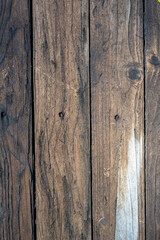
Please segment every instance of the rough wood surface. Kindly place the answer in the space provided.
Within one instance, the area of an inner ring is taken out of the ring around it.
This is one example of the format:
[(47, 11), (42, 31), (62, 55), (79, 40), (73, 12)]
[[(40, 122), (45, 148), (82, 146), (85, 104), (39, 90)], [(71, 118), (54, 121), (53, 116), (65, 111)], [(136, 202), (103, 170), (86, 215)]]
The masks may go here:
[(90, 18), (91, 28), (91, 82), (92, 86), (91, 95), (92, 123), (92, 170), (93, 174), (92, 178), (93, 204), (93, 239), (98, 240), (114, 239), (119, 240), (130, 240), (145, 239), (144, 194), (144, 143), (144, 116), (143, 67), (143, 1), (135, 0), (136, 1), (125, 0), (101, 1), (91, 0)]
[(32, 185), (32, 155), (31, 128), (32, 124), (31, 91), (31, 74), (30, 67), (31, 63), (30, 58), (30, 27), (29, 16), (30, 12), (29, 5), (29, 1), (11, 0), (1, 0), (0, 3), (0, 240), (23, 239), (31, 240), (33, 236), (33, 213), (32, 202), (33, 198)]
[(91, 239), (90, 212), (90, 163), (89, 120), (88, 67), (89, 61), (88, 38), (89, 34), (88, 29), (88, 1), (70, 0), (64, 0), (60, 1), (52, 0), (33, 0), (34, 53), (35, 105), (35, 130), (36, 172), (36, 208), (37, 238), (46, 240), (51, 239), (64, 240), (79, 239)]
[(146, 72), (145, 91), (146, 95), (145, 98), (146, 120), (146, 240), (150, 240), (151, 239), (156, 240), (160, 240), (160, 30), (159, 26), (160, 22), (160, 3), (157, 1), (145, 1), (145, 44), (146, 64), (145, 68)]

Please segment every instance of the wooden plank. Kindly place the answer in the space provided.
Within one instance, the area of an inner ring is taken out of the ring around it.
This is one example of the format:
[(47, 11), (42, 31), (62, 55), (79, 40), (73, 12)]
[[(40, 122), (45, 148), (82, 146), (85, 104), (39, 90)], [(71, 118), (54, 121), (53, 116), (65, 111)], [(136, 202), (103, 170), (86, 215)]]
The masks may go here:
[(160, 141), (160, 32), (159, 28), (160, 18), (160, 3), (157, 1), (145, 1), (145, 11), (146, 15), (145, 22), (145, 51), (146, 56), (145, 63), (146, 61), (145, 72), (145, 89), (146, 97), (145, 95), (146, 123), (146, 239), (149, 240), (151, 239), (156, 240), (160, 240), (160, 175), (160, 149), (159, 145)]
[(144, 195), (144, 127), (144, 116), (143, 67), (143, 1), (118, 0), (102, 1), (92, 0), (90, 12), (91, 16), (91, 81), (92, 87), (91, 91), (92, 127), (92, 170), (93, 174), (92, 179), (93, 184), (92, 188), (93, 194), (93, 239), (104, 239), (129, 240), (145, 239)]
[(52, 0), (33, 0), (34, 54), (34, 71), (35, 93), (35, 125), (36, 171), (36, 207), (37, 239), (66, 239), (91, 239), (90, 208), (90, 154), (89, 131), (89, 83), (88, 78), (89, 50), (88, 41), (89, 43), (88, 12), (88, 1), (70, 0), (64, 0), (60, 1)]
[(30, 34), (30, 9), (28, 0), (21, 1), (19, 0), (2, 0), (0, 3), (0, 239), (25, 239), (30, 240), (33, 236), (33, 211), (32, 202), (33, 198), (32, 177), (32, 144), (31, 140), (32, 134), (32, 120), (31, 83)]

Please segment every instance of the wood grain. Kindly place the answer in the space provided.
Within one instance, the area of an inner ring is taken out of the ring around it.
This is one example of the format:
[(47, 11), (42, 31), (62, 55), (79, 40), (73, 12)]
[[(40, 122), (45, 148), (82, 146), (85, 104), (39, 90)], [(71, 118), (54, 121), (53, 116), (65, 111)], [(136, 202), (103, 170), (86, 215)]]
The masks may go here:
[(32, 203), (33, 199), (32, 176), (32, 143), (31, 139), (32, 135), (32, 118), (31, 85), (31, 76), (30, 31), (30, 14), (29, 1), (11, 0), (1, 0), (0, 3), (0, 239), (4, 240), (15, 239), (15, 240), (22, 239), (30, 240), (33, 236), (33, 208)]
[(91, 81), (92, 87), (91, 91), (92, 127), (92, 170), (93, 174), (92, 178), (93, 204), (93, 240), (105, 239), (130, 240), (145, 239), (144, 194), (144, 116), (144, 94), (143, 87), (144, 83), (143, 78), (143, 1), (135, 0), (136, 1), (125, 0), (99, 1), (91, 0), (90, 18), (91, 26)]
[(145, 85), (145, 89), (146, 97), (145, 95), (146, 123), (146, 240), (150, 240), (151, 239), (156, 240), (160, 240), (160, 146), (159, 148), (160, 140), (160, 33), (159, 29), (160, 19), (160, 3), (157, 1), (145, 1), (145, 11), (146, 15), (145, 20), (145, 51), (146, 56), (145, 63), (146, 61), (145, 72), (146, 78)]
[(52, 0), (33, 0), (34, 54), (35, 111), (36, 181), (36, 194), (37, 238), (46, 240), (51, 239), (63, 240), (74, 239), (91, 239), (90, 208), (90, 154), (89, 131), (89, 90), (88, 86), (89, 52), (88, 4), (87, 0), (82, 1), (76, 0), (64, 0), (60, 1)]

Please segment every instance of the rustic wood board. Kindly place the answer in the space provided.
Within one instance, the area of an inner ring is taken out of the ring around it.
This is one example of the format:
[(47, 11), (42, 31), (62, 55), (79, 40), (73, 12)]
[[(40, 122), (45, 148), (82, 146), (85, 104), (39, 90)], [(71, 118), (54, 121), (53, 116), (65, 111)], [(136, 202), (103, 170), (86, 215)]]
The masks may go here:
[(160, 3), (157, 1), (145, 1), (145, 11), (146, 15), (145, 20), (145, 53), (146, 57), (145, 62), (146, 62), (145, 67), (146, 76), (145, 77), (146, 81), (145, 82), (145, 105), (146, 115), (145, 113), (146, 121), (146, 184), (146, 240), (150, 240), (151, 239), (156, 240), (160, 240), (160, 30), (159, 26), (160, 22)]
[(91, 239), (90, 203), (91, 199), (90, 192), (90, 150), (89, 131), (90, 127), (89, 110), (89, 40), (88, 13), (88, 1), (70, 0), (64, 0), (60, 1), (52, 0), (33, 0), (33, 4), (34, 52), (34, 77), (35, 99), (35, 138), (36, 170), (36, 209), (37, 239), (55, 239), (59, 240), (84, 239)]
[(31, 85), (31, 79), (30, 28), (30, 14), (29, 1), (11, 0), (1, 0), (0, 3), (0, 240), (19, 239), (33, 239), (33, 208), (32, 204), (33, 200), (32, 175), (32, 144), (31, 140), (32, 134), (32, 118)]
[(124, 0), (100, 1), (92, 0), (90, 5), (91, 47), (91, 98), (92, 132), (92, 164), (93, 226), (93, 239), (98, 240), (114, 239), (119, 240), (129, 240), (145, 239), (145, 220), (144, 181), (144, 104), (143, 57), (143, 0), (134, 0), (136, 1)]

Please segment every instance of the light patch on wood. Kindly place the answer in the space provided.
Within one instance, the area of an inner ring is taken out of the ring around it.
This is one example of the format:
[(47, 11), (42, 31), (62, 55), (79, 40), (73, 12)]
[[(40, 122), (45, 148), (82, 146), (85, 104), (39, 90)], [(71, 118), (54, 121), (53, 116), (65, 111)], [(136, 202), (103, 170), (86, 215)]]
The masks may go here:
[(138, 238), (138, 195), (140, 180), (140, 174), (142, 163), (142, 148), (143, 144), (142, 139), (142, 134), (139, 140), (135, 139), (134, 127), (132, 128), (131, 137), (128, 146), (128, 160), (127, 165), (125, 168), (122, 163), (120, 166), (118, 176), (117, 200), (116, 215), (116, 223), (115, 236), (115, 240), (137, 240)]

